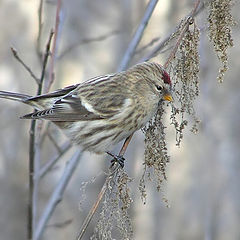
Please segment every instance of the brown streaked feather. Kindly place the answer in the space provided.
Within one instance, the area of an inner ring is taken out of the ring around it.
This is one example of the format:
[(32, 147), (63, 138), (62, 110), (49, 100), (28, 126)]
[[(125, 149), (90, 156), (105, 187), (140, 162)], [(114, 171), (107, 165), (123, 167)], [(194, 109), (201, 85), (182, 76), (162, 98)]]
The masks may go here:
[[(78, 121), (97, 120), (106, 118), (110, 118), (122, 111), (125, 103), (126, 97), (124, 93), (120, 94), (119, 89), (116, 85), (117, 83), (114, 79), (114, 75), (112, 75), (110, 79), (109, 75), (96, 78), (91, 82), (95, 84), (94, 88), (92, 85), (89, 90), (89, 85), (84, 83), (68, 87), (64, 89), (56, 91), (52, 93), (39, 96), (28, 100), (32, 102), (38, 101), (37, 102), (41, 101), (43, 106), (45, 101), (47, 101), (46, 109), (33, 113), (24, 116), (21, 118), (40, 119), (45, 119), (53, 121)], [(101, 79), (105, 79), (109, 78), (108, 85), (105, 81), (106, 86), (98, 88), (97, 85), (104, 84)], [(49, 105), (49, 97), (53, 101)], [(114, 94), (108, 95), (110, 90)], [(99, 91), (95, 91), (96, 88)]]

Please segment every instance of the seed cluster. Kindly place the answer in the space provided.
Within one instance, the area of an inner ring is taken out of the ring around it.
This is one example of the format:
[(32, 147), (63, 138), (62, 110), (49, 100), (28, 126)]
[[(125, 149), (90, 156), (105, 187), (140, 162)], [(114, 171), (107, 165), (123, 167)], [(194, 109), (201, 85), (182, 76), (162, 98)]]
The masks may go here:
[(165, 136), (165, 127), (163, 123), (164, 109), (161, 103), (157, 112), (154, 118), (142, 129), (145, 135), (145, 150), (144, 157), (145, 155), (144, 166), (144, 172), (142, 176), (140, 181), (139, 188), (141, 195), (141, 197), (144, 203), (146, 202), (146, 197), (145, 182), (146, 176), (149, 180), (152, 174), (154, 178), (157, 190), (160, 191), (162, 182), (167, 179), (166, 174), (166, 166), (169, 161), (169, 157), (167, 153), (167, 146)]
[(105, 196), (99, 218), (94, 230), (94, 234), (90, 238), (91, 240), (104, 239), (133, 239), (133, 234), (132, 223), (129, 214), (129, 209), (132, 202), (130, 195), (130, 189), (128, 185), (133, 180), (128, 177), (126, 172), (120, 167), (115, 174), (114, 178), (115, 180), (110, 182), (108, 186), (106, 191)]
[(197, 133), (198, 129), (199, 120), (196, 115), (194, 107), (194, 102), (199, 94), (199, 55), (198, 51), (199, 39), (199, 30), (194, 21), (193, 23), (186, 32), (184, 37), (179, 47), (176, 57), (173, 69), (174, 88), (175, 90), (174, 92), (176, 100), (175, 102), (180, 105), (179, 107), (174, 104), (172, 106), (172, 112), (171, 117), (172, 123), (176, 130), (176, 143), (179, 147), (183, 136), (183, 131), (185, 127), (188, 123), (188, 116), (190, 116), (193, 121), (191, 130), (193, 133)]
[(219, 70), (219, 74), (217, 78), (219, 82), (223, 82), (225, 72), (228, 70), (228, 59), (227, 50), (233, 46), (232, 30), (231, 29), (235, 24), (234, 20), (231, 13), (231, 9), (233, 5), (233, 0), (213, 0), (215, 1), (210, 1), (208, 6), (209, 12), (208, 20), (209, 24), (209, 37), (211, 42), (213, 43), (214, 49), (221, 63), (221, 66)]

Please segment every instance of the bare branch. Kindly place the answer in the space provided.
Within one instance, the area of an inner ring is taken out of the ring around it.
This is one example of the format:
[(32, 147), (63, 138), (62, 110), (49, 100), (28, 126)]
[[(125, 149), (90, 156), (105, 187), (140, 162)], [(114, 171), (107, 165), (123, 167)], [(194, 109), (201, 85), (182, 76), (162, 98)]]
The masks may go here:
[(38, 84), (40, 83), (40, 79), (37, 78), (35, 74), (34, 74), (30, 68), (30, 67), (27, 66), (24, 62), (19, 56), (17, 50), (15, 48), (11, 47), (11, 52), (12, 50), (13, 55), (23, 66), (31, 76), (36, 82)]
[(158, 0), (150, 0), (144, 15), (134, 35), (134, 36), (127, 49), (124, 56), (118, 69), (118, 71), (122, 71), (126, 69), (130, 61), (131, 60), (135, 50), (143, 35), (143, 33), (153, 12), (154, 8), (155, 10), (156, 5), (158, 2)]
[(41, 237), (43, 233), (47, 223), (56, 207), (61, 200), (68, 183), (73, 175), (74, 172), (77, 168), (77, 166), (80, 160), (82, 153), (80, 150), (77, 150), (67, 164), (61, 177), (45, 208), (36, 228), (35, 235), (34, 233), (34, 238), (35, 240), (39, 240)]
[(150, 41), (150, 42), (138, 49), (136, 49), (135, 53), (134, 51), (134, 55), (135, 55), (139, 54), (145, 50), (149, 47), (153, 46), (157, 41), (159, 41), (160, 38), (158, 37), (154, 38)]

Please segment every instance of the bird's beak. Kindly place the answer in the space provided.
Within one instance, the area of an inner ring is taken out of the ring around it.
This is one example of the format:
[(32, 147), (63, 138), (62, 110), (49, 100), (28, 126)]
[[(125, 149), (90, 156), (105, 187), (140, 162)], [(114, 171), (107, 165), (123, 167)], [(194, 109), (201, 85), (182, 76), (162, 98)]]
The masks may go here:
[(165, 94), (164, 93), (163, 98), (164, 100), (172, 102), (173, 100), (173, 99), (170, 93), (169, 92)]

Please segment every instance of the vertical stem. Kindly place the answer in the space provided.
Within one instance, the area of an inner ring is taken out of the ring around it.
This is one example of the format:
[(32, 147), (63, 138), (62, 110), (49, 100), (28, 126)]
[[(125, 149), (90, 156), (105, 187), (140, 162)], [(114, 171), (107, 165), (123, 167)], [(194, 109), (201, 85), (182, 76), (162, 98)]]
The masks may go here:
[(28, 239), (31, 240), (33, 236), (34, 233), (33, 232), (35, 224), (35, 220), (36, 208), (34, 202), (34, 178), (35, 160), (34, 162), (35, 150), (35, 131), (36, 121), (34, 120), (32, 120), (30, 129), (30, 133), (29, 152), (29, 191), (28, 210)]
[[(39, 175), (35, 172), (38, 171), (39, 163), (37, 162), (36, 153), (36, 148), (39, 144), (36, 143), (39, 142), (39, 134), (36, 138), (36, 120), (32, 120), (30, 128), (29, 152), (29, 190), (28, 211), (28, 235), (28, 239), (31, 240), (33, 239), (35, 226), (36, 224), (37, 204), (38, 182), (39, 178), (35, 178), (35, 174), (37, 176)], [(41, 76), (40, 81), (38, 85), (37, 95), (41, 94), (42, 90), (43, 82), (45, 74), (45, 71), (49, 54), (50, 44), (51, 46), (51, 40), (53, 35), (53, 31), (51, 31), (50, 34), (46, 47), (43, 63)], [(38, 149), (38, 155), (40, 150), (41, 149)]]

